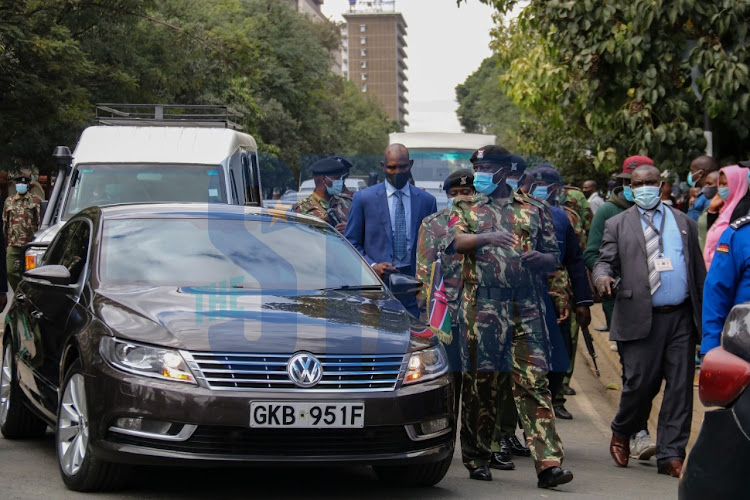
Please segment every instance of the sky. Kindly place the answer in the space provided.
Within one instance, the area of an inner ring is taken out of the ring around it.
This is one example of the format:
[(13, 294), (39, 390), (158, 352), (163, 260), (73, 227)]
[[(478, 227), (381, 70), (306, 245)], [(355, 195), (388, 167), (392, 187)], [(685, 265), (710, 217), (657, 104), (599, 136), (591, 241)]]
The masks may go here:
[[(395, 9), (403, 15), (407, 25), (406, 52), (408, 100), (407, 132), (427, 131), (440, 132), (462, 132), (455, 111), (458, 105), (455, 99), (455, 87), (476, 70), (484, 59), (491, 55), (489, 30), (493, 27), (492, 17), (493, 9), (477, 0), (468, 0), (457, 6), (456, 0), (396, 0)], [(324, 0), (322, 11), (330, 20), (343, 22), (341, 14), (349, 10), (349, 0)]]

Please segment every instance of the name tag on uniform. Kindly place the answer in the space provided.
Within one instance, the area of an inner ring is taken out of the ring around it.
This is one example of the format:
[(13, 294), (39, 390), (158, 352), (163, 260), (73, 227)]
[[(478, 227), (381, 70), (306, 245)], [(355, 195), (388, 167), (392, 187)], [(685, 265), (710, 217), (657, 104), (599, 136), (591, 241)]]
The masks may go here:
[(671, 258), (656, 258), (654, 262), (655, 270), (659, 272), (670, 271), (674, 269), (672, 263)]

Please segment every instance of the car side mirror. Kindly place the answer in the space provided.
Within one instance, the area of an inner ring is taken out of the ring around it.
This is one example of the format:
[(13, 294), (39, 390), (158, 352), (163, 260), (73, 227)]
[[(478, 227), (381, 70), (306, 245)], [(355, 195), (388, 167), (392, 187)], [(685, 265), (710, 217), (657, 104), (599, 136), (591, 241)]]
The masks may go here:
[(393, 294), (397, 296), (410, 294), (413, 295), (422, 287), (422, 283), (414, 277), (406, 274), (394, 273), (389, 276), (389, 288)]
[(71, 281), (71, 276), (69, 271), (65, 266), (59, 265), (46, 265), (29, 270), (23, 273), (23, 277), (32, 279), (46, 281), (55, 285), (70, 285)]

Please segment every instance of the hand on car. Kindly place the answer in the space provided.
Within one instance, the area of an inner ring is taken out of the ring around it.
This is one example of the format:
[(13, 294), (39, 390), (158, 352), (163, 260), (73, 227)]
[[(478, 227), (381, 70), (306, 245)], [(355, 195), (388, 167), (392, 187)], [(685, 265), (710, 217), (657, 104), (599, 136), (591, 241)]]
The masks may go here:
[(347, 223), (346, 222), (342, 222), (335, 225), (335, 229), (342, 234), (345, 232), (347, 225)]
[(397, 269), (392, 263), (386, 262), (378, 263), (372, 266), (374, 271), (382, 278), (383, 278), (389, 274), (396, 273)]

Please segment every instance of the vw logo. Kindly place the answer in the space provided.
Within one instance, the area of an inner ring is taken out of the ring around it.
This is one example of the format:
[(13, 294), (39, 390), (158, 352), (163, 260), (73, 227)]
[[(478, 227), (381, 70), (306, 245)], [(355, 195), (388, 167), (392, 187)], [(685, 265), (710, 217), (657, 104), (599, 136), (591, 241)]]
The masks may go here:
[(303, 352), (294, 355), (289, 360), (287, 364), (287, 372), (290, 380), (300, 387), (311, 387), (317, 384), (321, 379), (323, 374), (323, 370), (319, 361), (316, 357), (308, 353)]

